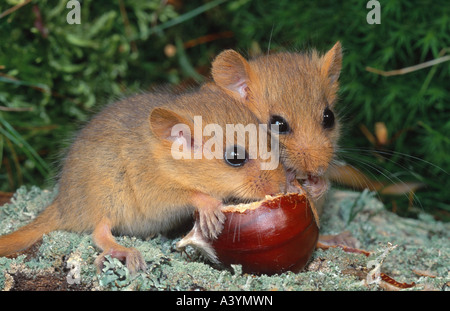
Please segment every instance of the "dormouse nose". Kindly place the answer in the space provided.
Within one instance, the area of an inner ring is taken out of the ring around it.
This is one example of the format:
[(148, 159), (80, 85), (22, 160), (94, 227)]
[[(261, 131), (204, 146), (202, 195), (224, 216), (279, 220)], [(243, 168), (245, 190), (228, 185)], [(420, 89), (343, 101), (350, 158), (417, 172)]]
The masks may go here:
[(329, 141), (308, 141), (297, 144), (296, 149), (290, 152), (294, 157), (293, 161), (298, 170), (299, 168), (303, 173), (312, 175), (321, 176), (326, 172), (331, 161), (334, 153), (334, 149), (332, 145)]

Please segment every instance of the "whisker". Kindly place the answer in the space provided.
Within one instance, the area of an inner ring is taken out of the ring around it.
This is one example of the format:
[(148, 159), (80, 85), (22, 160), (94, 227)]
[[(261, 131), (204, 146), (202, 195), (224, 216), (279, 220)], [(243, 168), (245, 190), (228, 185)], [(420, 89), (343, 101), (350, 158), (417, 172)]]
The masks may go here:
[[(390, 172), (381, 167), (378, 167), (360, 158), (352, 158), (351, 156), (347, 158), (366, 167), (370, 169), (368, 171), (375, 180), (381, 184), (383, 184), (377, 176), (370, 171), (371, 169), (384, 177), (390, 182), (394, 184), (401, 184), (405, 186), (407, 186), (405, 182), (398, 177), (394, 175), (390, 174)], [(414, 192), (413, 190), (412, 193), (414, 202), (417, 202), (419, 206), (423, 209), (423, 207), (420, 200)], [(409, 197), (406, 193), (402, 195), (409, 200)], [(379, 192), (383, 189), (377, 189), (376, 188), (377, 192)]]
[[(447, 174), (449, 174), (446, 170), (439, 166), (431, 162), (425, 160), (418, 157), (414, 156), (404, 153), (391, 150), (370, 150), (362, 148), (339, 148), (336, 153), (343, 152), (362, 152), (372, 154), (376, 154), (386, 156), (390, 156), (394, 155), (403, 157), (404, 158), (420, 162), (420, 163), (431, 166)], [(390, 160), (389, 158), (385, 157), (383, 157), (383, 159)], [(391, 161), (393, 163), (397, 163), (392, 161)]]
[(247, 204), (253, 202), (254, 200), (248, 198), (247, 196), (252, 186), (249, 182), (244, 184), (240, 185), (233, 189), (232, 192), (232, 196), (226, 199), (224, 203), (229, 204), (242, 203)]
[[(376, 190), (377, 186), (375, 185), (373, 180), (371, 180), (368, 178), (356, 178), (353, 176), (351, 176), (352, 180), (357, 182), (356, 183), (360, 186), (357, 186), (355, 190), (365, 189), (366, 188), (370, 190)], [(330, 168), (333, 169), (333, 168), (342, 170), (342, 163), (337, 162), (334, 158), (333, 160), (330, 164)], [(336, 181), (337, 179), (338, 183), (345, 184), (345, 180), (344, 176), (341, 175), (343, 174), (338, 174), (334, 176), (333, 176)], [(357, 168), (350, 164), (347, 163), (345, 164), (356, 171), (361, 172)]]
[(270, 35), (269, 40), (267, 51), (267, 55), (271, 54), (270, 53), (270, 50), (272, 39), (274, 28), (274, 23), (273, 23)]

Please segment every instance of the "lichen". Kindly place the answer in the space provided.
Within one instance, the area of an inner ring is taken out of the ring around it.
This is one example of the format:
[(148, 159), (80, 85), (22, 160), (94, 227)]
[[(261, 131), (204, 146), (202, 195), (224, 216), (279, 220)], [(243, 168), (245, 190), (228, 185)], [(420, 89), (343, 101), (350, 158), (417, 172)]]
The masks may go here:
[[(125, 246), (138, 248), (147, 264), (147, 270), (131, 275), (125, 265), (118, 260), (107, 256), (102, 270), (99, 274), (93, 260), (101, 253), (95, 246), (90, 235), (59, 231), (52, 232), (44, 236), (41, 244), (32, 256), (21, 255), (15, 258), (0, 258), (0, 288), (5, 291), (21, 284), (18, 275), (29, 277), (58, 274), (52, 282), (67, 282), (61, 288), (69, 289), (102, 290), (270, 290), (286, 291), (307, 290), (385, 290), (382, 281), (368, 282), (367, 278), (370, 272), (385, 273), (399, 282), (411, 283), (415, 281), (416, 286), (404, 290), (442, 290), (450, 279), (448, 267), (450, 262), (450, 224), (437, 221), (427, 214), (421, 214), (418, 219), (402, 218), (386, 210), (374, 194), (368, 191), (360, 192), (333, 191), (321, 219), (321, 234), (337, 234), (347, 230), (361, 242), (361, 248), (373, 253), (369, 256), (345, 252), (339, 248), (315, 251), (309, 263), (303, 271), (297, 274), (290, 272), (269, 276), (243, 273), (239, 265), (226, 269), (210, 263), (190, 246), (183, 253), (176, 251), (176, 243), (181, 238), (171, 239), (161, 236), (146, 240), (128, 236), (117, 237), (117, 242)], [(35, 187), (28, 190), (23, 187), (18, 189), (11, 203), (0, 206), (0, 233), (4, 234), (29, 222), (52, 201), (56, 191), (41, 190)], [(379, 264), (376, 272), (367, 264), (371, 262)], [(387, 246), (396, 245), (380, 259)]]

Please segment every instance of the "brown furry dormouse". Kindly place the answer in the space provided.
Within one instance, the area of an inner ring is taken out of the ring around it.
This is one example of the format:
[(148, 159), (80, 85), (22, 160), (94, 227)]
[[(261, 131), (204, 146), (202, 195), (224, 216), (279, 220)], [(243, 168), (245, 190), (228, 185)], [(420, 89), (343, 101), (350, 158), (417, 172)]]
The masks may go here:
[[(65, 230), (77, 232), (92, 232), (94, 242), (102, 251), (95, 262), (101, 268), (105, 254), (125, 261), (131, 272), (145, 268), (146, 264), (138, 250), (119, 245), (111, 233), (141, 236), (145, 237), (172, 229), (184, 219), (192, 216), (194, 210), (198, 211), (205, 234), (213, 237), (222, 229), (223, 215), (219, 208), (227, 200), (234, 199), (240, 201), (263, 199), (266, 195), (287, 192), (291, 180), (281, 165), (271, 170), (261, 170), (261, 159), (249, 157), (249, 140), (243, 145), (238, 146), (233, 140), (223, 139), (223, 158), (175, 159), (172, 150), (175, 142), (187, 147), (189, 154), (204, 147), (206, 137), (195, 141), (195, 116), (202, 116), (202, 130), (209, 124), (216, 124), (225, 129), (227, 124), (258, 124), (258, 119), (246, 108), (237, 104), (234, 98), (219, 90), (204, 88), (193, 92), (177, 95), (162, 93), (143, 94), (121, 100), (108, 106), (93, 118), (79, 133), (67, 154), (59, 179), (59, 191), (54, 201), (32, 222), (13, 233), (0, 237), (0, 256), (4, 256), (26, 248), (40, 239), (43, 234), (56, 230)], [(174, 132), (173, 127), (179, 123), (189, 127)], [(243, 159), (236, 156), (243, 155)]]
[[(282, 148), (282, 162), (286, 169), (294, 173), (303, 184), (311, 197), (316, 199), (316, 208), (320, 209), (329, 186), (327, 173), (334, 158), (340, 133), (340, 125), (338, 117), (334, 113), (338, 87), (338, 79), (340, 74), (342, 58), (342, 48), (338, 41), (325, 55), (321, 56), (314, 50), (308, 53), (278, 53), (257, 57), (248, 61), (238, 53), (232, 50), (227, 50), (218, 55), (213, 63), (212, 74), (216, 85), (242, 104), (249, 108), (263, 123), (279, 125), (279, 135)], [(208, 86), (214, 88), (212, 84)]]
[[(338, 116), (335, 112), (342, 60), (342, 47), (339, 41), (323, 56), (314, 50), (304, 53), (283, 52), (265, 55), (248, 60), (233, 50), (227, 50), (218, 55), (212, 65), (212, 75), (215, 83), (206, 85), (211, 89), (218, 88), (225, 92), (240, 104), (248, 108), (257, 116), (261, 123), (278, 125), (281, 160), (288, 174), (294, 174), (307, 192), (318, 214), (321, 214), (330, 182), (330, 178), (340, 179), (340, 165), (336, 160), (336, 154), (341, 127)], [(327, 244), (357, 247), (359, 242), (345, 232), (335, 236), (319, 237), (319, 245)]]

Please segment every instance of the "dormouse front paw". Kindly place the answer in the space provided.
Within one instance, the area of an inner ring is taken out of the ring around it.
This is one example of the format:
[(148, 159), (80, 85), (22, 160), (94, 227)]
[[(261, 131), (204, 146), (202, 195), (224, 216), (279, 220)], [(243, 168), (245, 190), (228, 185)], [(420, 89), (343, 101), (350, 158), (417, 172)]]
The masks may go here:
[(225, 216), (221, 210), (222, 203), (216, 206), (204, 207), (199, 210), (200, 226), (202, 234), (209, 239), (216, 239), (223, 229), (223, 225), (225, 220)]
[(198, 212), (199, 216), (200, 229), (204, 237), (210, 239), (216, 239), (222, 230), (225, 219), (225, 216), (221, 210), (222, 206), (222, 202), (211, 196), (207, 194), (200, 192), (196, 192), (192, 194), (191, 200), (194, 206)]

